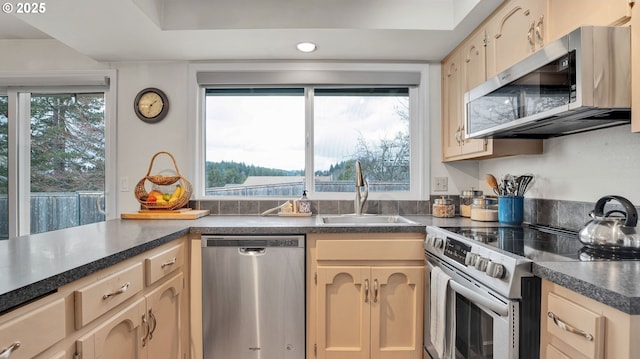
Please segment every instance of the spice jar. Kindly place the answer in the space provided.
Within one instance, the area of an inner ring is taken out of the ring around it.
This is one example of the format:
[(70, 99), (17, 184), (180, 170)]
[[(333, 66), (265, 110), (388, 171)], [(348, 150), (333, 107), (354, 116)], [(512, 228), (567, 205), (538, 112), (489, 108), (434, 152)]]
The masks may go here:
[(455, 207), (452, 200), (444, 197), (438, 199), (434, 199), (434, 202), (432, 208), (432, 215), (436, 217), (445, 218), (455, 217)]
[(464, 217), (471, 217), (471, 206), (475, 198), (480, 198), (483, 196), (483, 192), (479, 190), (474, 190), (473, 188), (470, 190), (465, 190), (461, 192), (460, 199), (460, 215)]
[(471, 206), (471, 215), (470, 213), (471, 220), (478, 221), (493, 222), (498, 221), (498, 206), (496, 198), (486, 197), (479, 198), (475, 198)]

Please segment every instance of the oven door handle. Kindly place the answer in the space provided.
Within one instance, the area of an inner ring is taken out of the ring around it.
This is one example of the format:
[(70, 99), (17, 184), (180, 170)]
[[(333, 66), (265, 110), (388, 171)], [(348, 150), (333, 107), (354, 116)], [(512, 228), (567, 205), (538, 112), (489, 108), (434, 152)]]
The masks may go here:
[(501, 303), (490, 299), (483, 296), (471, 290), (450, 279), (449, 284), (452, 289), (459, 294), (465, 297), (474, 303), (479, 304), (488, 308), (495, 312), (503, 317), (507, 317), (509, 313), (509, 309), (508, 304)]

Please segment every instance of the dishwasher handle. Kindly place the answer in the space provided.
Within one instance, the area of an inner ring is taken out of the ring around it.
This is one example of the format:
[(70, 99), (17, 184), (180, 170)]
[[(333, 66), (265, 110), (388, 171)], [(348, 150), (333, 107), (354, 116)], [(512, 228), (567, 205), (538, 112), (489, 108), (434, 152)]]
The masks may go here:
[(264, 255), (266, 252), (266, 248), (265, 248), (243, 247), (238, 249), (238, 250), (241, 255), (250, 256), (257, 256)]

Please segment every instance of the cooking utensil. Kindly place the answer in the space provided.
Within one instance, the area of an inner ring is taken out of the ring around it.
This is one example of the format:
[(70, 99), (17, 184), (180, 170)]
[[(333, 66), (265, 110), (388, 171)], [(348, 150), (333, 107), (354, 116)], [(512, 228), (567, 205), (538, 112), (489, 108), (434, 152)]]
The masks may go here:
[(485, 177), (486, 182), (496, 195), (500, 195), (497, 179), (492, 175), (491, 174), (487, 174)]
[(528, 189), (529, 186), (532, 182), (535, 176), (528, 174), (525, 175), (522, 175), (516, 178), (516, 195), (519, 196), (524, 196), (524, 195)]
[[(583, 244), (600, 249), (616, 250), (635, 249), (640, 249), (640, 236), (636, 231), (636, 227), (638, 214), (633, 204), (625, 198), (620, 196), (611, 195), (600, 198), (596, 203), (594, 210), (589, 214), (593, 219), (588, 222), (579, 232), (579, 239)], [(604, 208), (608, 201), (615, 200), (621, 204), (624, 210), (612, 210), (605, 213)]]

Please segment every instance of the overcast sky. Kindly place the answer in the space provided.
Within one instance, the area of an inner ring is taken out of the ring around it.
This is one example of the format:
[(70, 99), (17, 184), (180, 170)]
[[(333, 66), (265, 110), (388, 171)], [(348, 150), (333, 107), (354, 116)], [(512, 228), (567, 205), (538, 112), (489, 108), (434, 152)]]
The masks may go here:
[[(261, 96), (247, 97), (229, 97), (207, 96), (206, 160), (215, 162), (224, 161), (242, 162), (264, 167), (291, 170), (303, 170), (305, 157), (304, 152), (304, 96), (292, 97)], [(368, 140), (376, 142), (385, 137), (392, 137), (398, 132), (406, 128), (407, 123), (398, 120), (394, 108), (398, 103), (398, 99), (391, 97), (352, 98), (348, 97), (317, 97), (315, 105), (315, 170), (328, 169), (331, 164), (350, 159), (355, 150), (358, 138), (362, 136)], [(331, 101), (331, 106), (324, 106), (325, 101)]]

